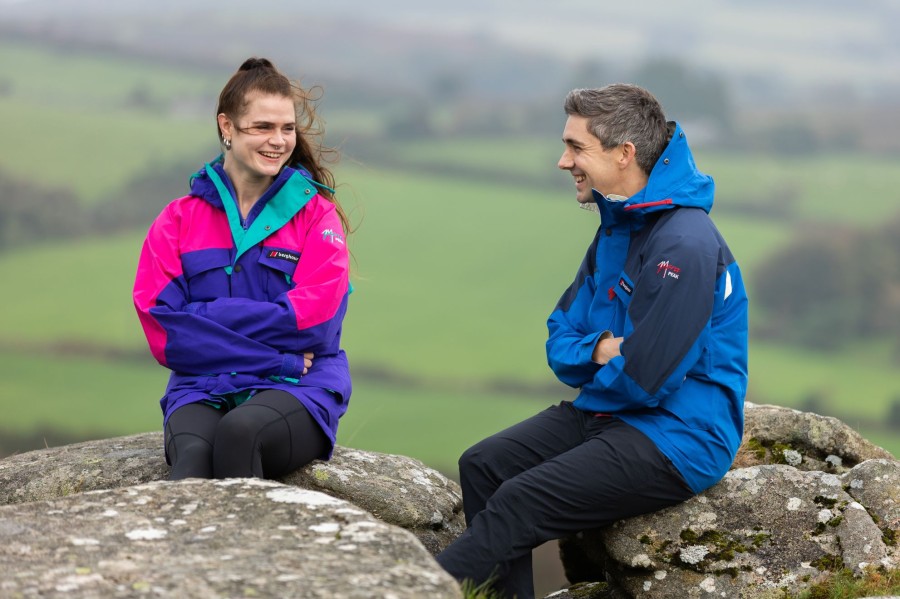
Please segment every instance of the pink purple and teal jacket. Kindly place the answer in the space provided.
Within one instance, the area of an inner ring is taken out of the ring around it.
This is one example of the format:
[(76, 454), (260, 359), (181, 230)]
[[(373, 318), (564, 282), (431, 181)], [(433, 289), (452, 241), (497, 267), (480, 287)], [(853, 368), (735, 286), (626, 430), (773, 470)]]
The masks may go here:
[[(134, 287), (134, 303), (154, 358), (172, 371), (161, 405), (165, 420), (180, 406), (199, 401), (215, 401), (251, 390), (278, 389), (291, 393), (305, 406), (334, 444), (339, 418), (345, 413), (352, 390), (347, 358), (340, 346), (342, 321), (346, 311), (349, 291), (349, 259), (341, 222), (334, 205), (320, 194), (306, 172), (286, 166), (244, 220), (238, 214), (234, 190), (219, 161), (208, 164), (191, 178), (191, 195), (172, 201), (152, 224), (142, 249)], [(312, 367), (303, 375), (305, 351), (315, 353)]]

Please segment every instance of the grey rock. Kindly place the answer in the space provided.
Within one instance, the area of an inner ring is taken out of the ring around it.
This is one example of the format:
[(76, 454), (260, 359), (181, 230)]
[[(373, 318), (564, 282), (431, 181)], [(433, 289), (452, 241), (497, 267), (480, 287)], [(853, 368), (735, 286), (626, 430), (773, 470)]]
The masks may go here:
[(651, 599), (697, 597), (712, 594), (721, 596), (762, 597), (779, 590), (796, 593), (821, 580), (831, 571), (848, 565), (858, 571), (864, 564), (889, 565), (888, 552), (880, 532), (859, 504), (843, 490), (841, 479), (836, 475), (819, 472), (804, 472), (785, 465), (765, 465), (731, 471), (717, 486), (675, 507), (622, 521), (608, 528), (589, 532), (565, 543), (590, 544), (600, 559), (596, 567), (608, 573), (630, 595)]
[(92, 441), (17, 454), (0, 460), (0, 505), (55, 499), (82, 492), (123, 487), (167, 478), (168, 470), (163, 453), (162, 436), (160, 432)]
[(413, 532), (432, 554), (437, 554), (465, 530), (461, 492), (458, 485), (438, 472), (409, 457), (337, 447), (332, 461), (316, 462), (283, 478), (282, 482), (309, 489), (316, 489), (351, 502), (385, 521), (402, 527)]
[(753, 404), (748, 402), (745, 407), (745, 423), (742, 447), (736, 462), (736, 468), (762, 464), (785, 463), (807, 471), (821, 471), (841, 474), (865, 460), (878, 459), (895, 459), (890, 452), (872, 443), (837, 418), (829, 417), (778, 406)]
[(105, 491), (95, 491), (47, 501), (34, 501), (0, 507), (0, 597), (56, 597), (79, 598), (161, 596), (205, 599), (222, 597), (397, 598), (461, 598), (459, 587), (436, 563), (411, 533), (376, 519), (350, 503), (319, 493), (272, 481), (255, 479), (191, 480), (173, 482), (163, 481)]
[[(406, 457), (337, 447), (330, 462), (317, 461), (283, 478), (281, 482), (323, 492), (351, 502), (388, 523), (400, 526), (415, 534), (432, 554), (436, 554), (464, 530), (461, 493), (457, 484), (417, 460)], [(94, 490), (113, 489), (166, 479), (169, 470), (164, 461), (162, 433), (155, 432), (88, 442), (18, 454), (0, 461), (0, 505), (49, 500)]]
[[(847, 492), (863, 506), (882, 532), (883, 536), (895, 547), (900, 541), (900, 462), (893, 460), (869, 460), (858, 465), (842, 476), (842, 482)], [(900, 547), (894, 550), (900, 553)]]
[(850, 568), (859, 576), (868, 567), (900, 568), (900, 463), (888, 452), (866, 440), (840, 420), (781, 407), (746, 404), (744, 441), (734, 467), (720, 483), (679, 506), (622, 521), (604, 529), (586, 531), (559, 543), (566, 576), (573, 581), (603, 581), (628, 597), (667, 598), (736, 596), (748, 599), (776, 596), (784, 591), (798, 593), (827, 577), (833, 569)]

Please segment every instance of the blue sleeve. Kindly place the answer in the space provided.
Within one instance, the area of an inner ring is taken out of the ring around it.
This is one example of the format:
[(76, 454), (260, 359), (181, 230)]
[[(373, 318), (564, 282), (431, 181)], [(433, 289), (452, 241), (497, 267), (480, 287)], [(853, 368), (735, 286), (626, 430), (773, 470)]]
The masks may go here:
[(602, 331), (591, 330), (588, 319), (593, 298), (596, 291), (593, 279), (599, 235), (598, 231), (583, 260), (573, 282), (563, 294), (548, 320), (549, 339), (546, 343), (546, 352), (549, 366), (560, 381), (572, 387), (580, 387), (592, 380), (600, 366), (592, 361), (593, 350)]

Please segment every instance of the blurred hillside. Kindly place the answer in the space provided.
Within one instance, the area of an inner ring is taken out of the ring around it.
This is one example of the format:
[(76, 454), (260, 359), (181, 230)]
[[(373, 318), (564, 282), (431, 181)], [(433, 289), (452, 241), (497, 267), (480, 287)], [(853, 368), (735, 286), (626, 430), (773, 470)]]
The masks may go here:
[[(248, 54), (270, 56), (282, 67), (328, 89), (328, 110), (359, 109), (383, 111), (388, 133), (407, 135), (437, 128), (442, 134), (477, 129), (558, 131), (559, 98), (569, 89), (627, 80), (651, 86), (673, 118), (698, 121), (693, 140), (760, 150), (795, 153), (834, 148), (900, 152), (900, 42), (894, 33), (900, 26), (900, 4), (890, 0), (843, 3), (832, 0), (796, 0), (790, 3), (696, 0), (674, 3), (657, 0), (616, 6), (573, 0), (551, 3), (500, 0), (429, 3), (395, 0), (373, 4), (349, 0), (313, 4), (279, 0), (252, 3), (166, 0), (155, 2), (87, 0), (4, 0), (0, 17), (0, 35), (38, 40), (62, 48), (89, 48), (192, 68), (223, 78)], [(181, 109), (199, 108), (196, 102), (184, 102)]]
[[(407, 82), (445, 68), (463, 68), (475, 74), (486, 70), (471, 58), (479, 54), (488, 65), (515, 52), (531, 58), (543, 53), (564, 61), (595, 60), (628, 68), (652, 55), (683, 60), (750, 84), (738, 94), (751, 100), (787, 98), (843, 87), (855, 97), (865, 99), (898, 93), (900, 76), (896, 68), (900, 45), (894, 33), (900, 23), (900, 7), (891, 0), (862, 0), (853, 4), (831, 0), (758, 1), (751, 4), (736, 1), (688, 0), (677, 3), (647, 0), (637, 5), (603, 5), (582, 0), (564, 0), (551, 4), (530, 0), (463, 0), (452, 3), (425, 3), (408, 0), (387, 0), (375, 4), (349, 0), (333, 0), (327, 3), (298, 3), (287, 0), (261, 0), (251, 6), (231, 0), (158, 1), (150, 4), (127, 0), (111, 3), (100, 0), (6, 0), (2, 2), (4, 23), (117, 46), (143, 45), (152, 50), (218, 58), (229, 66), (250, 48), (295, 55), (292, 64), (312, 73), (342, 73), (354, 79)], [(498, 88), (536, 89), (509, 76), (481, 84)], [(506, 56), (482, 52), (507, 47)]]

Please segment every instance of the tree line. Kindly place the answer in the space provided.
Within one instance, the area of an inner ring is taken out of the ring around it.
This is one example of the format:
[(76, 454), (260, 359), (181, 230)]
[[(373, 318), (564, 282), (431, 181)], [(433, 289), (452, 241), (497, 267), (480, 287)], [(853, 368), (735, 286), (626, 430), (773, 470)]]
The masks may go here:
[(753, 332), (757, 335), (815, 349), (836, 350), (849, 342), (874, 338), (888, 339), (893, 342), (896, 361), (900, 364), (900, 216), (894, 218), (874, 229), (843, 228), (810, 223), (797, 223), (795, 240), (775, 252), (756, 268), (752, 280), (751, 301), (757, 302), (763, 317), (753, 324)]
[(91, 235), (147, 227), (171, 199), (183, 195), (188, 192), (187, 175), (192, 167), (181, 165), (174, 165), (150, 170), (127, 184), (120, 190), (92, 205), (84, 205), (70, 190), (45, 186), (16, 177), (0, 169), (0, 196), (3, 206), (0, 212), (0, 252), (48, 240), (62, 240)]

